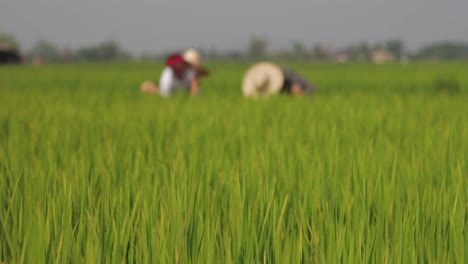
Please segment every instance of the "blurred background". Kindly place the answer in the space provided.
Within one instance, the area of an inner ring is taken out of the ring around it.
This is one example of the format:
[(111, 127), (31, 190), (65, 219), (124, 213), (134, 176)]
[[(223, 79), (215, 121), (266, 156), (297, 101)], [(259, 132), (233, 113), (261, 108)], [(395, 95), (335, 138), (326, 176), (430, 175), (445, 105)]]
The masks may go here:
[(101, 0), (66, 1), (60, 0), (25, 0), (21, 1), (3, 1), (0, 6), (0, 60), (4, 63), (62, 63), (161, 59), (171, 53), (191, 47), (198, 48), (206, 59), (269, 59), (307, 61), (322, 61), (343, 63), (357, 61), (378, 63), (395, 62), (407, 63), (414, 60), (468, 60), (468, 18), (468, 2), (464, 0), (395, 0), (391, 1), (375, 0), (347, 1), (343, 0), (293, 1), (240, 0), (231, 2), (210, 0), (188, 2), (139, 0), (135, 1)]

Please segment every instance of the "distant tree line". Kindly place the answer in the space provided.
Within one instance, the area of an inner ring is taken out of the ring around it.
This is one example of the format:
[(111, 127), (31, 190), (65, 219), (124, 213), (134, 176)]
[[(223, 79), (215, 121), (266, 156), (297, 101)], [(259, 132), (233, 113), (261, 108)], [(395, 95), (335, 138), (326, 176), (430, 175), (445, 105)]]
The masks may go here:
[(34, 46), (26, 55), (32, 62), (39, 63), (64, 62), (102, 62), (120, 60), (127, 60), (132, 58), (130, 53), (121, 48), (117, 42), (113, 41), (105, 41), (96, 45), (86, 46), (74, 51), (74, 50), (67, 48), (59, 48), (53, 44), (45, 40), (41, 40), (34, 45)]
[(248, 45), (247, 54), (249, 58), (271, 58), (293, 60), (303, 60), (330, 61), (342, 59), (348, 61), (372, 61), (373, 51), (385, 51), (392, 55), (396, 59), (400, 59), (406, 56), (404, 42), (398, 39), (391, 39), (384, 42), (371, 45), (365, 41), (339, 49), (323, 45), (316, 44), (309, 47), (300, 41), (293, 42), (290, 49), (278, 50), (269, 50), (267, 39), (256, 36), (251, 38)]
[[(399, 39), (391, 39), (378, 43), (370, 43), (363, 41), (337, 49), (337, 48), (317, 44), (309, 46), (299, 41), (292, 42), (290, 49), (274, 50), (269, 48), (268, 39), (257, 35), (250, 38), (244, 50), (226, 51), (220, 51), (215, 48), (205, 49), (199, 49), (205, 58), (212, 59), (269, 59), (315, 61), (336, 61), (340, 62), (355, 61), (373, 61), (377, 59), (390, 60), (401, 60), (405, 59), (418, 60), (468, 60), (468, 43), (458, 42), (448, 42), (434, 43), (426, 46), (413, 53), (408, 52), (403, 41)], [(168, 54), (152, 54), (148, 53), (136, 56), (125, 50), (115, 41), (111, 40), (74, 49), (60, 47), (46, 40), (40, 40), (29, 50), (21, 52), (22, 56), (29, 62), (38, 63), (97, 62), (104, 62), (122, 60), (151, 60), (163, 58)], [(0, 47), (10, 47), (10, 49), (20, 50), (20, 46), (12, 34), (0, 34)]]
[(443, 42), (439, 43), (432, 44), (421, 49), (418, 52), (415, 56), (416, 59), (420, 59), (422, 60), (426, 59), (433, 60), (455, 60), (460, 59), (464, 60), (468, 59), (468, 44), (466, 43)]

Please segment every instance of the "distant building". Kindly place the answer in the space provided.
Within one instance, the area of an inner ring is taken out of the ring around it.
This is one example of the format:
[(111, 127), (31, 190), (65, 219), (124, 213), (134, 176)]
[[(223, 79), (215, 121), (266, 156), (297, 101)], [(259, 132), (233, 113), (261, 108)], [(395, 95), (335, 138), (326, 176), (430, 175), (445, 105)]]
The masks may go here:
[(382, 49), (376, 49), (378, 50), (373, 50), (371, 56), (372, 54), (372, 61), (377, 64), (381, 64), (389, 62), (395, 61), (395, 57), (392, 53)]
[(21, 57), (18, 51), (8, 45), (0, 43), (0, 64), (16, 64), (21, 62)]

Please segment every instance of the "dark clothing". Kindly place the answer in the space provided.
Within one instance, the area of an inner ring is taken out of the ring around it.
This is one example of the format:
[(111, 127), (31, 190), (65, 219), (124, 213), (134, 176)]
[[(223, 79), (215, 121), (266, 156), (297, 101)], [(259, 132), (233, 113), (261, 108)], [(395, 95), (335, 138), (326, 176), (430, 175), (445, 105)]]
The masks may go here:
[(313, 84), (302, 76), (290, 69), (285, 67), (281, 67), (281, 69), (284, 75), (284, 83), (281, 92), (287, 93), (291, 93), (291, 88), (294, 83), (295, 83), (299, 84), (302, 88), (304, 93), (309, 93), (314, 91), (315, 89)]
[(15, 63), (19, 63), (21, 62), (21, 58), (17, 52), (13, 50), (4, 50), (0, 49), (0, 64)]

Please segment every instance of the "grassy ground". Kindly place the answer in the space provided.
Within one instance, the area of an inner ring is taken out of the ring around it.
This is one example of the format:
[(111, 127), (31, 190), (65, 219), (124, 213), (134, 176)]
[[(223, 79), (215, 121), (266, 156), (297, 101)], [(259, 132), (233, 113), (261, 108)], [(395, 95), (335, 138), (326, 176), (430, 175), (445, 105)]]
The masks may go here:
[[(162, 65), (144, 64), (120, 64), (6, 67), (0, 69), (0, 262), (11, 263), (94, 263), (99, 262), (176, 263), (358, 263), (367, 262), (416, 263), (468, 263), (468, 63), (391, 65), (339, 65), (294, 63), (289, 65), (313, 80), (320, 91), (312, 97), (294, 98), (283, 96), (261, 101), (244, 100), (240, 95), (240, 82), (247, 63), (214, 62), (209, 65), (213, 72), (212, 78), (203, 81), (203, 94), (195, 99), (180, 94), (168, 100), (139, 94), (138, 85), (142, 79), (157, 79)], [(438, 81), (441, 77), (457, 83), (459, 92), (443, 91)]]

